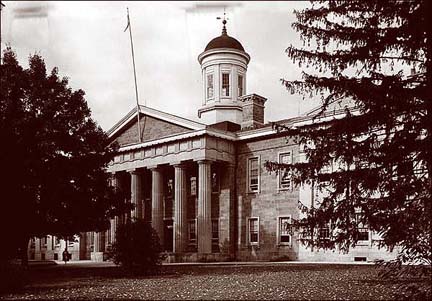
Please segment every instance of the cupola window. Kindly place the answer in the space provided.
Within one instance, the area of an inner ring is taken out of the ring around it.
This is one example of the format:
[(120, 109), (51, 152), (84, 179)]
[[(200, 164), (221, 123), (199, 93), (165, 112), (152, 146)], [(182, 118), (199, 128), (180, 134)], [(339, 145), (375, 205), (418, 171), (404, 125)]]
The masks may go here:
[(238, 96), (242, 96), (243, 94), (243, 77), (242, 75), (238, 75)]
[(225, 97), (229, 97), (230, 95), (230, 74), (228, 73), (222, 73), (222, 96)]
[(207, 99), (212, 99), (214, 96), (214, 79), (213, 74), (208, 74), (207, 77)]

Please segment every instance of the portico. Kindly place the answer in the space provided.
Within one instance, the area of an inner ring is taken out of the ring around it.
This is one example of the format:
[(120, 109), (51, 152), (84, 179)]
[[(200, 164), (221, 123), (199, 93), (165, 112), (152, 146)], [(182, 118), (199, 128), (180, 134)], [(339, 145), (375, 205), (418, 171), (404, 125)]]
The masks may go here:
[[(120, 188), (129, 196), (124, 200), (132, 203), (133, 208), (127, 216), (113, 218), (110, 235), (114, 238), (116, 225), (129, 217), (148, 221), (156, 231), (165, 250), (170, 254), (169, 260), (179, 261), (196, 260), (203, 257), (219, 256), (222, 243), (229, 244), (231, 235), (230, 228), (224, 225), (229, 224), (231, 201), (231, 196), (223, 192), (235, 184), (231, 175), (231, 183), (220, 180), (232, 171), (235, 162), (233, 136), (227, 132), (207, 128), (202, 124), (194, 123), (194, 127), (175, 135), (140, 143), (120, 146), (118, 154), (108, 168), (113, 177), (112, 184)], [(158, 112), (146, 107), (140, 107), (141, 120), (145, 120), (149, 111), (153, 119), (163, 120), (163, 116), (156, 116)], [(101, 233), (96, 233), (94, 240), (94, 252), (101, 252)], [(141, 129), (144, 133), (152, 128), (147, 124)], [(121, 127), (131, 127), (130, 122), (125, 122)], [(169, 120), (173, 128), (175, 124), (176, 120)], [(97, 260), (103, 256), (92, 256)], [(130, 113), (136, 117), (137, 111)], [(118, 136), (113, 135), (115, 140), (119, 140)], [(224, 242), (219, 239), (224, 238)]]

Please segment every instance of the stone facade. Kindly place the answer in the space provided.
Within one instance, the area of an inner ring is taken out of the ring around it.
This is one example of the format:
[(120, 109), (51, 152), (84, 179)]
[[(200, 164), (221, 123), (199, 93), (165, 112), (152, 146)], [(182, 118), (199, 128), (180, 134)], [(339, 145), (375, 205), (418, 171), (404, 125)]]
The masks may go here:
[(248, 95), (240, 97), (239, 100), (243, 102), (242, 109), (243, 114), (242, 118), (241, 127), (243, 129), (254, 129), (260, 127), (264, 125), (264, 105), (266, 101), (266, 98), (255, 94), (251, 94), (253, 95)]
[(77, 237), (72, 241), (67, 241), (63, 240), (51, 235), (39, 238), (32, 238), (29, 243), (28, 252), (28, 258), (31, 260), (62, 260), (62, 253), (66, 248), (70, 254), (72, 260), (83, 260), (90, 259), (91, 247), (87, 238), (88, 233), (81, 233), (81, 237)]
[[(392, 258), (396, 255), (374, 247), (374, 241), (380, 238), (369, 232), (368, 238), (347, 254), (342, 254), (337, 251), (316, 251), (307, 249), (300, 244), (296, 233), (290, 230), (291, 219), (299, 218), (298, 202), (311, 205), (315, 193), (312, 187), (296, 187), (287, 173), (268, 173), (264, 166), (265, 161), (298, 162), (305, 159), (295, 137), (284, 137), (264, 122), (264, 105), (267, 98), (254, 94), (245, 95), (247, 66), (250, 58), (238, 41), (228, 36), (225, 27), (222, 36), (213, 40), (199, 57), (204, 79), (203, 87), (204, 97), (203, 105), (198, 111), (199, 115), (213, 116), (211, 124), (204, 124), (142, 106), (133, 109), (108, 132), (111, 142), (116, 142), (121, 146), (107, 170), (112, 174), (112, 184), (130, 192), (129, 201), (134, 204), (133, 212), (112, 219), (110, 228), (103, 232), (82, 234), (79, 242), (67, 246), (74, 260), (82, 259), (105, 260), (107, 251), (115, 240), (116, 227), (132, 217), (148, 221), (157, 232), (170, 262), (194, 261), (259, 260), (345, 261), (384, 259)], [(29, 247), (30, 259), (60, 259), (61, 252), (66, 246), (49, 238), (47, 242), (38, 239)], [(312, 119), (313, 115), (308, 114), (278, 122), (290, 127), (296, 127), (321, 121)], [(333, 108), (324, 118), (336, 118), (339, 111)], [(138, 136), (138, 115), (140, 122), (140, 136)]]
[[(168, 122), (164, 122), (160, 120), (150, 116), (143, 116), (142, 120), (140, 120), (140, 126), (142, 141), (148, 141), (184, 132), (191, 131), (186, 128)], [(137, 142), (137, 120), (133, 120), (130, 126), (121, 133), (115, 140), (122, 146), (134, 144)]]
[[(277, 161), (278, 154), (288, 152), (296, 156), (298, 151), (297, 145), (293, 143), (292, 138), (288, 141), (282, 137), (272, 138), (240, 143), (237, 152), (238, 157), (237, 180), (238, 201), (241, 208), (241, 214), (238, 219), (241, 222), (239, 234), (239, 257), (245, 260), (265, 260), (283, 258), (293, 260), (297, 260), (298, 246), (297, 240), (293, 237), (292, 242), (288, 245), (280, 245), (277, 240), (277, 235), (278, 217), (283, 216), (290, 216), (293, 218), (298, 218), (298, 188), (279, 189), (278, 184), (278, 176), (273, 173), (271, 174), (266, 171), (263, 165), (265, 161)], [(248, 191), (248, 185), (247, 181), (248, 177), (247, 163), (249, 158), (258, 158), (259, 166), (259, 185), (257, 193)], [(259, 218), (259, 243), (253, 246), (248, 240), (248, 218), (255, 217)]]

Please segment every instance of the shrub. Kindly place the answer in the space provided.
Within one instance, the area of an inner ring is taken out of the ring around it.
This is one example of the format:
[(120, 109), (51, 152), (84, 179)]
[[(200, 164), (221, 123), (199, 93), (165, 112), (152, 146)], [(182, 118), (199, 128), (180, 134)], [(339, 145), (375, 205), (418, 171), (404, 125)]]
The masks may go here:
[(5, 293), (15, 291), (20, 289), (24, 287), (28, 281), (27, 272), (23, 266), (17, 262), (13, 262), (5, 260), (0, 260), (0, 275), (2, 275), (0, 282), (0, 293)]
[(398, 299), (407, 300), (432, 300), (432, 287), (431, 283), (432, 275), (432, 268), (430, 262), (408, 259), (406, 255), (401, 253), (397, 257), (396, 259), (388, 261), (381, 260), (375, 261), (379, 269), (379, 275), (382, 279), (395, 281), (396, 285), (394, 288), (394, 292)]
[(145, 274), (157, 272), (165, 256), (162, 252), (163, 251), (156, 231), (151, 227), (150, 223), (140, 220), (134, 220), (134, 221), (118, 226), (116, 234), (116, 240), (112, 247), (110, 256), (115, 264), (122, 266), (127, 270), (135, 274)]

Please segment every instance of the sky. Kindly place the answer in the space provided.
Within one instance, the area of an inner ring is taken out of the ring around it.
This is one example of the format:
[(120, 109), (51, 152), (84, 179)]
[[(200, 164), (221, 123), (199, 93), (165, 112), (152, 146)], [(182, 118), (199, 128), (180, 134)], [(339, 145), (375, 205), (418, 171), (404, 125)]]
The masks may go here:
[(215, 18), (223, 16), (224, 7), (228, 18), (227, 28), (228, 34), (240, 41), (251, 58), (247, 73), (247, 94), (255, 93), (267, 98), (265, 113), (266, 122), (297, 116), (318, 105), (316, 100), (303, 100), (302, 95), (291, 95), (281, 83), (280, 78), (291, 80), (300, 79), (302, 70), (287, 57), (285, 50), (289, 45), (302, 46), (299, 35), (290, 25), (295, 21), (294, 9), (302, 9), (310, 6), (309, 2), (297, 1), (272, 2), (268, 1), (212, 2), (124, 1), (55, 1), (51, 2), (35, 1), (2, 1), (4, 5), (1, 14), (1, 49), (9, 44), (17, 54), (20, 64), (27, 67), (29, 55), (37, 53), (42, 55), (49, 70), (58, 66), (60, 75), (68, 77), (71, 88), (85, 90), (87, 103), (92, 111), (92, 116), (104, 130), (108, 130), (136, 105), (133, 70), (129, 32), (124, 32), (127, 22), (127, 6), (129, 10), (132, 29), (140, 104), (197, 121), (197, 112), (202, 104), (203, 95), (201, 71), (197, 58), (209, 41), (221, 34), (222, 23)]

